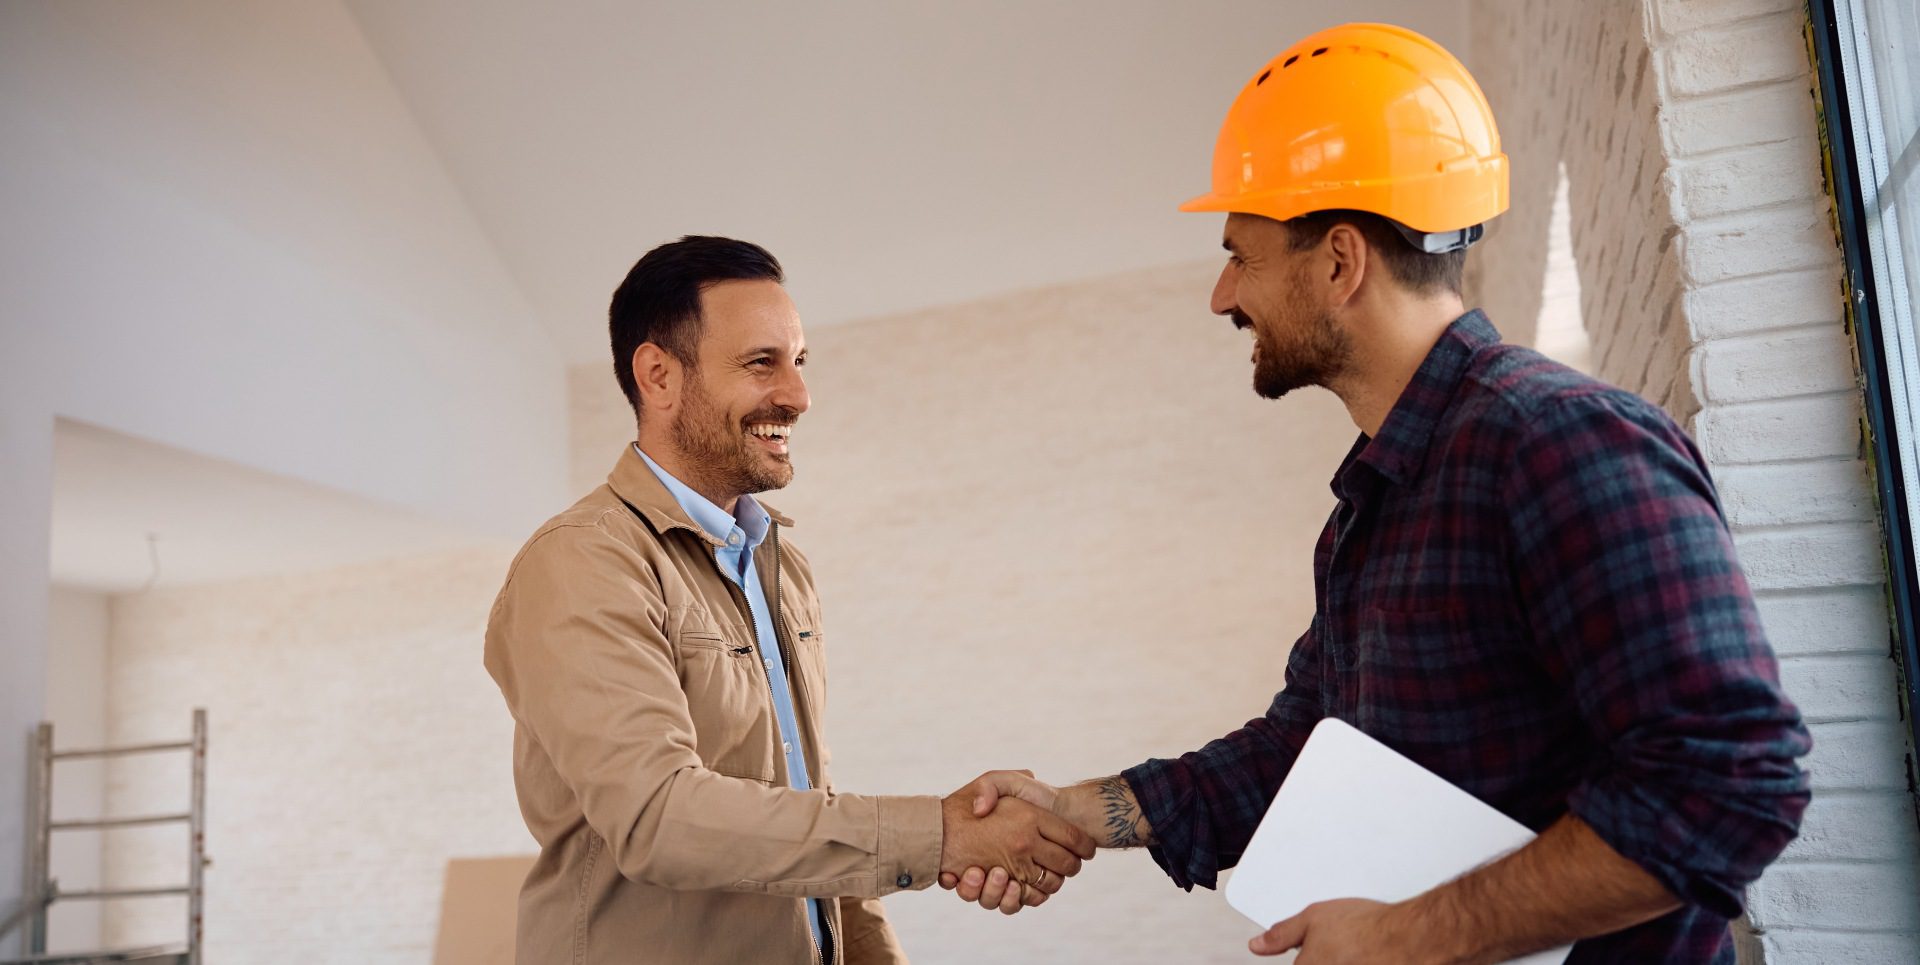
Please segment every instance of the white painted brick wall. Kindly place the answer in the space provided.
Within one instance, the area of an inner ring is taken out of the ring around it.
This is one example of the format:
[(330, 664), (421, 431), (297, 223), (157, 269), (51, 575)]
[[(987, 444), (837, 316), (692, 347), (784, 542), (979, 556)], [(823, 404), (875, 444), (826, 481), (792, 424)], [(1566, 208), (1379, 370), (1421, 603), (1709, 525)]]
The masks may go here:
[(1547, 235), (1546, 212), (1553, 174), (1564, 166), (1570, 182), (1572, 240), (1582, 288), (1580, 304), (1600, 376), (1657, 401), (1690, 428), (1710, 461), (1787, 688), (1809, 720), (1817, 745), (1808, 762), (1817, 793), (1799, 840), (1752, 890), (1750, 908), (1757, 937), (1742, 959), (1782, 963), (1920, 962), (1920, 830), (1906, 780), (1907, 726), (1900, 716), (1889, 638), (1882, 544), (1863, 442), (1861, 401), (1850, 333), (1844, 329), (1839, 260), (1820, 164), (1801, 0), (1643, 0), (1638, 4), (1520, 4), (1480, 0), (1473, 7), (1471, 64), (1494, 106), (1513, 168), (1512, 209), (1498, 221), (1469, 270), (1469, 293), (1515, 341), (1529, 339)]
[(1878, 586), (1859, 585), (1844, 587), (1762, 594), (1757, 600), (1759, 612), (1777, 654), (1781, 658), (1836, 653), (1887, 653), (1889, 633), (1885, 596)]
[(1827, 459), (1809, 462), (1745, 466), (1729, 465), (1714, 474), (1729, 521), (1738, 528), (1812, 523), (1872, 521), (1875, 511), (1868, 486), (1868, 470), (1864, 461)]
[(1870, 584), (1884, 574), (1876, 526), (1870, 523), (1824, 524), (1776, 528), (1735, 527), (1734, 538), (1749, 581), (1755, 591)]
[[(1798, 40), (1803, 14), (1791, 9), (1762, 19), (1723, 26), (1693, 26), (1665, 32), (1652, 39), (1664, 65), (1662, 89), (1669, 97), (1719, 93), (1772, 81), (1806, 77), (1808, 64)], [(1662, 11), (1696, 6), (1684, 0), (1653, 0), (1653, 6)], [(1715, 6), (1764, 8), (1781, 5), (1767, 0), (1746, 5), (1729, 1)], [(1779, 40), (1790, 35), (1796, 43), (1786, 45)]]
[[(194, 706), (209, 707), (206, 954), (211, 965), (421, 963), (431, 960), (445, 865), (448, 858), (530, 853), (536, 849), (518, 814), (510, 773), (511, 722), (479, 661), (486, 613), (511, 555), (511, 546), (280, 577), (156, 590), (114, 598), (108, 683), (109, 738), (114, 744), (182, 738)], [(107, 770), (108, 812), (133, 815), (185, 807), (188, 771), (180, 754), (116, 759)], [(186, 867), (183, 833), (172, 827), (113, 832), (107, 839), (106, 880), (112, 886), (179, 883)], [(184, 899), (115, 902), (108, 910), (105, 938), (116, 947), (175, 941), (183, 935)]]
[(1689, 368), (1700, 409), (1693, 426), (1715, 470), (1735, 537), (1781, 663), (1782, 684), (1803, 709), (1816, 742), (1808, 764), (1816, 790), (1799, 839), (1750, 892), (1750, 917), (1767, 963), (1920, 962), (1920, 832), (1906, 777), (1908, 730), (1900, 714), (1887, 628), (1883, 549), (1862, 445), (1861, 408), (1851, 336), (1843, 327), (1839, 259), (1821, 176), (1801, 5), (1791, 0), (1646, 0), (1668, 166), (1665, 171), (1687, 291), (1682, 305), (1693, 344)]
[[(1267, 403), (1246, 390), (1245, 336), (1226, 325), (1202, 325), (1178, 340), (1162, 337), (1201, 313), (1220, 263), (1211, 260), (810, 331), (813, 399), (795, 484), (769, 500), (799, 520), (795, 535), (813, 561), (829, 623), (833, 695), (826, 713), (838, 786), (870, 793), (945, 793), (989, 767), (1024, 766), (1066, 782), (1198, 747), (1265, 708), (1283, 675), (1287, 645), (1314, 611), (1310, 553), (1273, 550), (1311, 545), (1333, 501), (1325, 483), (1355, 434), (1336, 398), (1321, 391)], [(208, 965), (420, 965), (430, 960), (446, 858), (534, 851), (513, 802), (510, 717), (480, 663), (483, 625), (513, 547), (234, 583), (159, 588), (115, 601), (110, 702), (114, 740), (178, 737), (196, 703), (210, 706)], [(887, 898), (888, 911), (917, 965), (986, 961), (1241, 962), (1250, 925), (1213, 892), (1175, 890), (1143, 852), (1105, 857), (1056, 905), (1012, 920), (967, 909), (937, 889)], [(607, 367), (595, 363), (573, 373), (574, 474), (583, 487), (598, 484), (634, 429)], [(178, 829), (115, 836), (108, 865), (110, 883), (166, 882), (182, 872)], [(116, 762), (109, 791), (116, 812), (156, 810), (185, 799), (183, 766), (159, 759)], [(115, 909), (108, 937), (119, 942), (164, 941), (181, 933), (178, 901)], [(1234, 526), (1169, 535), (1148, 557), (1122, 546), (1171, 501), (1198, 519), (1238, 519)], [(979, 718), (1014, 719), (1043, 704), (1085, 727), (979, 731)], [(1104, 523), (1062, 529), (1055, 523), (1085, 499), (1084, 480), (1096, 480)], [(1122, 424), (1111, 419), (1113, 398), (1144, 391), (1159, 400)], [(918, 426), (952, 422), (936, 448), (917, 445)], [(1100, 366), (1062, 366), (1095, 342), (1106, 346)], [(1267, 493), (1268, 511), (1242, 520), (1248, 491)], [(929, 555), (928, 506), (960, 524), (939, 526)], [(910, 354), (943, 359), (937, 370), (897, 364)], [(1008, 390), (981, 392), (982, 371)]]
[(1800, 930), (1796, 931), (1779, 931), (1766, 937), (1767, 959), (1773, 962), (1826, 962), (1850, 965), (1913, 965), (1913, 941), (1909, 935), (1836, 931)]
[[(1684, 305), (1697, 337), (1708, 339), (1816, 324), (1838, 329), (1842, 315), (1840, 279), (1828, 265), (1809, 270), (1773, 273), (1691, 290), (1684, 295)], [(1766, 311), (1752, 311), (1755, 305), (1766, 305)], [(1795, 104), (1797, 109), (1805, 98), (1804, 90)]]
[[(1822, 203), (1754, 211), (1696, 221), (1686, 226), (1682, 260), (1691, 283), (1702, 286), (1725, 280), (1838, 263), (1827, 203)], [(1682, 199), (1691, 186), (1683, 182)], [(1766, 306), (1752, 306), (1755, 311), (1763, 311)]]
[(1819, 168), (1818, 142), (1810, 138), (1796, 138), (1789, 140), (1728, 150), (1689, 162), (1675, 162), (1672, 171), (1685, 180), (1686, 189), (1677, 200), (1685, 205), (1686, 216), (1701, 218), (1732, 214), (1762, 206), (1798, 201), (1812, 203), (1819, 198), (1820, 184), (1805, 177), (1805, 172)]
[(1836, 325), (1825, 325), (1815, 328), (1785, 333), (1715, 340), (1704, 343), (1695, 356), (1700, 368), (1694, 382), (1706, 404), (1749, 402), (1851, 390), (1858, 383), (1848, 333)]
[(1693, 428), (1712, 466), (1762, 464), (1790, 460), (1856, 458), (1860, 451), (1862, 403), (1858, 392), (1850, 390), (1819, 397), (1758, 401), (1744, 404), (1716, 406), (1701, 412)]
[(1668, 145), (1677, 156), (1700, 157), (1718, 149), (1766, 144), (1805, 137), (1806, 125), (1800, 116), (1809, 94), (1803, 81), (1798, 76), (1781, 82), (1724, 93), (1710, 94), (1660, 105)]
[(1659, 4), (1654, 12), (1663, 31), (1671, 35), (1752, 19), (1766, 14), (1797, 10), (1802, 6), (1802, 0), (1683, 0)]

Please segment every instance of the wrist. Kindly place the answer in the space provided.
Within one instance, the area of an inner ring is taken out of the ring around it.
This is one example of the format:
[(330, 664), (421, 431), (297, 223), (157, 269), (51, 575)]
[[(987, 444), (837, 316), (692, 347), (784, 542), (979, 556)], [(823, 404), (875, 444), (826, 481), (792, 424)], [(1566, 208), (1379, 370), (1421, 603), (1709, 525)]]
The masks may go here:
[(971, 815), (970, 805), (962, 803), (960, 792), (939, 799), (938, 811), (939, 815), (940, 839), (938, 855), (936, 861), (939, 871), (949, 871), (957, 873), (965, 869), (961, 867), (950, 867), (951, 857), (950, 847), (954, 842), (956, 827), (956, 821)]
[(1433, 891), (1389, 906), (1384, 924), (1387, 933), (1396, 937), (1396, 945), (1404, 952), (1403, 961), (1431, 963), (1435, 965), (1466, 965), (1479, 960), (1477, 951), (1457, 916), (1447, 914)]
[(1103, 825), (1102, 813), (1095, 784), (1085, 783), (1062, 788), (1056, 796), (1052, 809), (1053, 813), (1088, 835), (1101, 847), (1110, 847)]

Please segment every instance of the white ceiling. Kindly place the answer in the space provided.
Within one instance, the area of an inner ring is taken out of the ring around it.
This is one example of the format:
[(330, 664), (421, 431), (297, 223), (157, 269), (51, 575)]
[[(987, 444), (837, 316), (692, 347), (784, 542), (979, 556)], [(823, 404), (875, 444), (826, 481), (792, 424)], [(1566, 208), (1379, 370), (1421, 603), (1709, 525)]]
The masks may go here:
[(1042, 0), (638, 3), (628, 0), (348, 0), (372, 45), (565, 355), (577, 363), (603, 359), (606, 300), (631, 263), (649, 247), (685, 233), (727, 233), (763, 243), (786, 263), (801, 312), (815, 326), (1209, 256), (1218, 246), (1218, 217), (1178, 214), (1176, 204), (1206, 188), (1212, 142), (1230, 100), (1253, 71), (1297, 37), (1344, 20), (1392, 20), (1461, 50), (1467, 33), (1464, 0), (1350, 0), (1339, 5), (1240, 0), (1173, 3), (1162, 0)]
[(426, 553), (474, 544), (469, 533), (355, 496), (75, 422), (60, 419), (55, 427), (51, 557), (51, 578), (55, 584), (108, 593), (321, 569), (403, 554)]
[[(1206, 187), (1212, 141), (1231, 98), (1253, 71), (1292, 40), (1342, 19), (1390, 19), (1459, 49), (1466, 37), (1465, 0), (1353, 0), (1338, 7), (1269, 1), (981, 0), (943, 4), (889, 0), (638, 3), (631, 0), (345, 0), (397, 88), (563, 354), (574, 363), (603, 360), (605, 301), (632, 262), (649, 247), (685, 233), (727, 233), (764, 243), (786, 262), (793, 292), (810, 324), (827, 324), (1212, 256), (1218, 246), (1218, 217), (1178, 214), (1176, 204)], [(81, 424), (63, 421), (57, 429), (51, 575), (58, 584), (112, 592), (312, 569), (463, 545), (470, 537), (382, 504)]]

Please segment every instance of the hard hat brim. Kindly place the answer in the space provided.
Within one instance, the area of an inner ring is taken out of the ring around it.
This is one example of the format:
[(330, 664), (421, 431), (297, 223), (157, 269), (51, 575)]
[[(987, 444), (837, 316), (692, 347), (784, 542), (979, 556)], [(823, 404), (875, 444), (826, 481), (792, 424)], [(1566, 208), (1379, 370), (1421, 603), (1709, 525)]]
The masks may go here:
[(1415, 176), (1316, 186), (1308, 189), (1255, 191), (1228, 194), (1212, 191), (1192, 198), (1178, 206), (1184, 212), (1223, 212), (1253, 214), (1284, 221), (1322, 210), (1351, 209), (1376, 213), (1424, 233), (1443, 233), (1485, 223), (1508, 209), (1507, 156), (1500, 154), (1450, 170)]

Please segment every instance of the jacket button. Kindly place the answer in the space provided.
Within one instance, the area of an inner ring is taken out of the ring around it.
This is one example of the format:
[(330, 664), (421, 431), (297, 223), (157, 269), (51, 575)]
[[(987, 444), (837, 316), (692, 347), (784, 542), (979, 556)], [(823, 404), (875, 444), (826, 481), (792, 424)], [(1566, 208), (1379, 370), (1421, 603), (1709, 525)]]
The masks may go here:
[(910, 887), (914, 881), (911, 875), (903, 873), (896, 880), (897, 887), (904, 889)]

